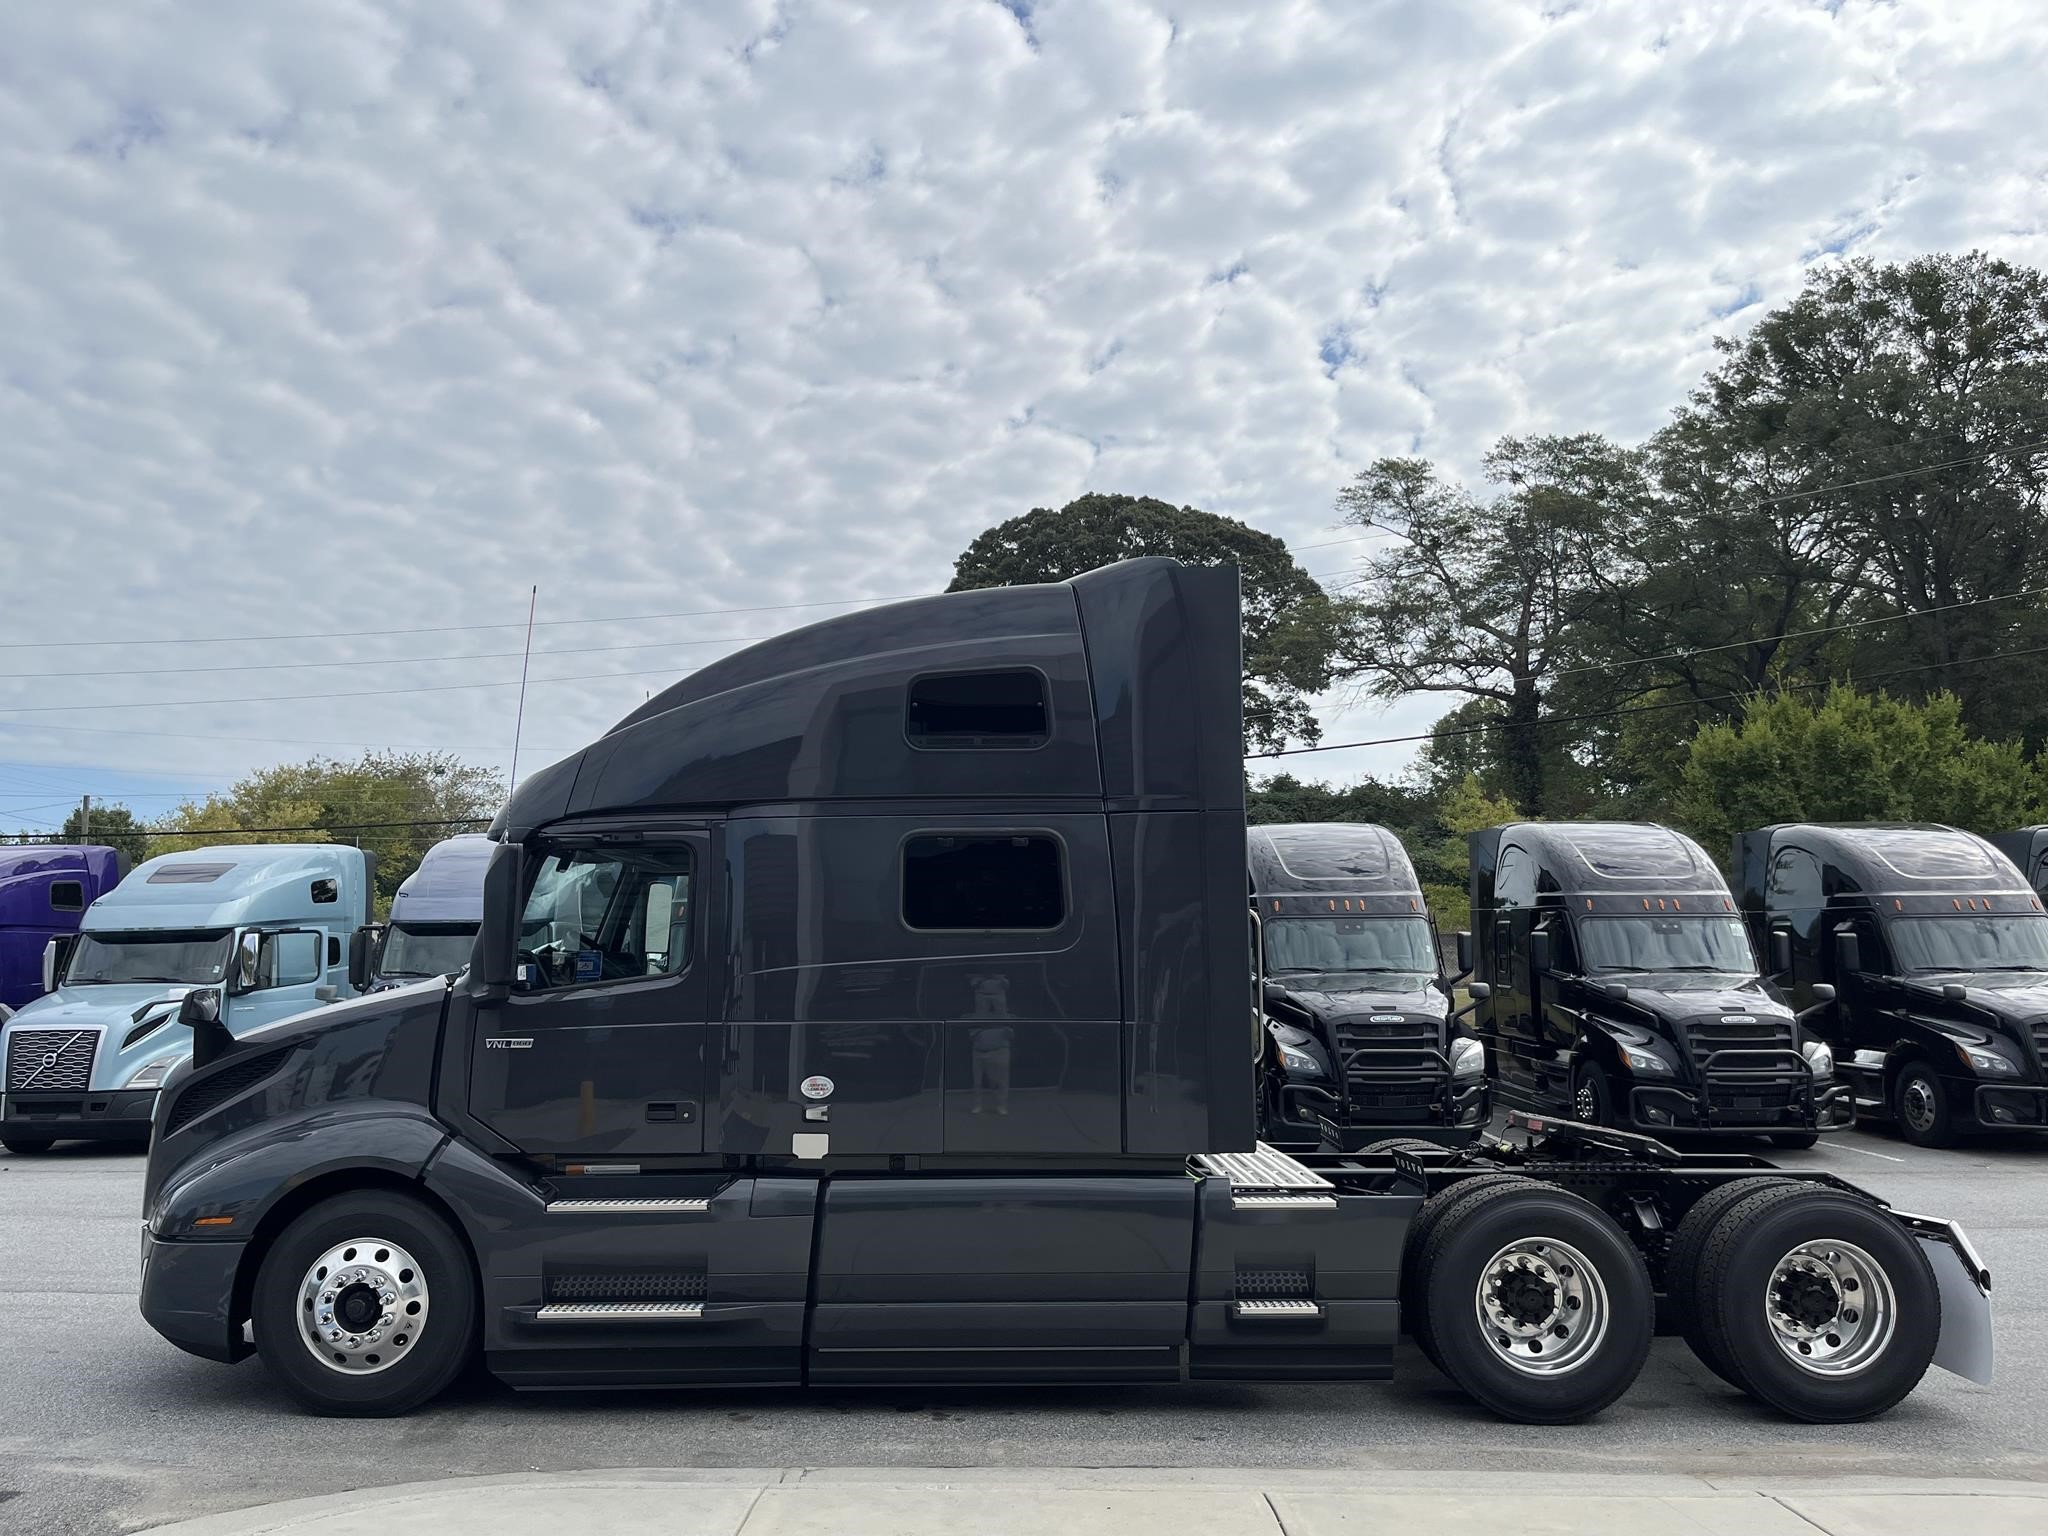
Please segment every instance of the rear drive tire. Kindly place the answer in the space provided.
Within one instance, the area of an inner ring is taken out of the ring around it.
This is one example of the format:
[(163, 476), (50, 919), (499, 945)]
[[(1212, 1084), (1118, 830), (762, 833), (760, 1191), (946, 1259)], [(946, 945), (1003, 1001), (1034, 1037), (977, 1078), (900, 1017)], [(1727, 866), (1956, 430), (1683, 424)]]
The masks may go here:
[(1817, 1131), (1804, 1131), (1800, 1132), (1774, 1132), (1769, 1135), (1769, 1141), (1775, 1147), (1787, 1150), (1810, 1150), (1818, 1144), (1820, 1137)]
[(1955, 1134), (1946, 1095), (1939, 1079), (1925, 1063), (1914, 1062), (1907, 1065), (1899, 1074), (1893, 1087), (1892, 1110), (1903, 1137), (1914, 1145), (1931, 1148), (1953, 1146)]
[(24, 1156), (34, 1156), (48, 1153), (55, 1145), (55, 1138), (27, 1137), (0, 1138), (0, 1145), (12, 1154)]
[(1489, 1188), (1456, 1205), (1437, 1225), (1422, 1259), (1421, 1280), (1428, 1296), (1428, 1330), (1445, 1372), (1474, 1399), (1503, 1418), (1522, 1423), (1557, 1424), (1581, 1421), (1617, 1401), (1634, 1381), (1648, 1358), (1654, 1327), (1654, 1296), (1645, 1261), (1612, 1220), (1579, 1196), (1532, 1181)]
[(288, 1226), (263, 1258), (253, 1295), (252, 1319), (257, 1351), (280, 1383), (306, 1410), (326, 1416), (379, 1417), (403, 1414), (435, 1397), (459, 1374), (475, 1353), (478, 1320), (477, 1277), (468, 1250), (441, 1216), (419, 1200), (395, 1193), (364, 1191), (336, 1196), (311, 1207)]
[(1883, 1414), (1911, 1392), (1926, 1372), (1939, 1340), (1941, 1320), (1937, 1281), (1919, 1244), (1882, 1210), (1862, 1199), (1796, 1183), (1750, 1195), (1727, 1212), (1704, 1243), (1699, 1266), (1700, 1317), (1710, 1345), (1728, 1364), (1731, 1376), (1747, 1393), (1790, 1417), (1814, 1423), (1855, 1422)]
[(1597, 1063), (1585, 1062), (1574, 1069), (1572, 1079), (1571, 1118), (1581, 1123), (1611, 1127), (1615, 1125), (1612, 1090), (1606, 1073)]
[(1422, 1255), (1431, 1235), (1444, 1217), (1461, 1202), (1486, 1189), (1504, 1184), (1529, 1182), (1523, 1175), (1504, 1172), (1473, 1175), (1426, 1199), (1411, 1222), (1404, 1246), (1401, 1282), (1402, 1323), (1430, 1363), (1441, 1370), (1443, 1366), (1429, 1333), (1427, 1292), (1421, 1278)]
[(1671, 1314), (1696, 1357), (1729, 1385), (1745, 1391), (1728, 1362), (1702, 1328), (1698, 1288), (1700, 1256), (1710, 1236), (1731, 1209), (1749, 1196), (1793, 1183), (1774, 1175), (1731, 1180), (1710, 1190), (1696, 1201), (1678, 1225), (1665, 1256), (1663, 1270)]

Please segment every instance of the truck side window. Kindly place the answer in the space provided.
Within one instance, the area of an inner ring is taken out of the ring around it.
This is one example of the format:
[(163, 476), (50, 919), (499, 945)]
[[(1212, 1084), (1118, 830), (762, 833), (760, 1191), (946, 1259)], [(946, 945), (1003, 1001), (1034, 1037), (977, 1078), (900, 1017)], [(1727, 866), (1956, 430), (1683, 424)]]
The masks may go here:
[(85, 907), (83, 882), (73, 880), (53, 881), (49, 888), (49, 902), (54, 911), (81, 912)]
[(926, 748), (1030, 748), (1048, 740), (1049, 728), (1044, 676), (1033, 669), (931, 675), (912, 680), (908, 688), (905, 731), (912, 746)]
[(1506, 908), (1533, 906), (1536, 898), (1536, 863), (1527, 851), (1511, 846), (1501, 851), (1495, 878), (1495, 899), (1498, 906)]
[(1051, 835), (934, 833), (906, 838), (902, 855), (902, 917), (911, 929), (1044, 931), (1059, 928), (1064, 920), (1065, 895), (1060, 841)]
[(549, 851), (530, 891), (522, 920), (519, 945), (523, 962), (542, 966), (547, 986), (555, 988), (677, 974), (689, 964), (693, 857), (688, 847), (654, 845), (622, 849), (562, 849)]

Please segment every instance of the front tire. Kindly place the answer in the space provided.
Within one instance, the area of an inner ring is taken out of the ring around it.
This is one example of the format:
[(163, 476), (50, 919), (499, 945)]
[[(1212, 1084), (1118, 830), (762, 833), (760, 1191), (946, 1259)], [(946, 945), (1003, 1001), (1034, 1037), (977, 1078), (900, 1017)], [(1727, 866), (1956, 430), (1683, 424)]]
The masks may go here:
[(1919, 1243), (1880, 1209), (1863, 1200), (1810, 1185), (1792, 1184), (1752, 1194), (1729, 1210), (1706, 1240), (1700, 1256), (1698, 1290), (1701, 1325), (1739, 1387), (1783, 1414), (1812, 1423), (1855, 1422), (1883, 1414), (1912, 1391), (1928, 1368), (1939, 1340), (1941, 1318), (1937, 1282)]
[(455, 1379), (475, 1353), (478, 1317), (477, 1276), (467, 1249), (442, 1217), (418, 1199), (394, 1193), (363, 1191), (336, 1196), (311, 1207), (292, 1222), (264, 1256), (253, 1295), (252, 1319), (257, 1351), (280, 1383), (305, 1409), (320, 1415), (373, 1417), (403, 1414), (433, 1398)]
[(35, 1137), (12, 1137), (0, 1139), (0, 1145), (13, 1154), (23, 1156), (35, 1156), (45, 1154), (51, 1151), (55, 1144), (55, 1138)]
[(1584, 1124), (1611, 1127), (1615, 1124), (1612, 1089), (1605, 1071), (1595, 1062), (1583, 1062), (1575, 1069), (1572, 1076), (1572, 1118)]
[(1648, 1357), (1654, 1328), (1654, 1296), (1645, 1261), (1616, 1225), (1596, 1207), (1577, 1196), (1530, 1180), (1481, 1189), (1448, 1210), (1429, 1239), (1418, 1277), (1427, 1293), (1425, 1327), (1441, 1367), (1470, 1396), (1501, 1417), (1521, 1423), (1558, 1424), (1581, 1421), (1615, 1402), (1633, 1383)]
[(1893, 1111), (1903, 1137), (1914, 1145), (1931, 1148), (1953, 1146), (1955, 1134), (1946, 1094), (1939, 1079), (1927, 1065), (1918, 1062), (1908, 1064), (1899, 1074), (1893, 1089)]

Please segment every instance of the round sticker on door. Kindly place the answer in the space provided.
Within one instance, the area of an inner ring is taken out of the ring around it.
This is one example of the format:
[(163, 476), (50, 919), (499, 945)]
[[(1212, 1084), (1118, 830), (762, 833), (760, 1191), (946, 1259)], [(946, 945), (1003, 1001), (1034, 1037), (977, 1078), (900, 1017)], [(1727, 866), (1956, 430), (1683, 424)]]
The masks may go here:
[(822, 1100), (827, 1098), (833, 1093), (835, 1085), (831, 1078), (819, 1074), (805, 1078), (800, 1085), (800, 1091), (807, 1098), (814, 1100)]

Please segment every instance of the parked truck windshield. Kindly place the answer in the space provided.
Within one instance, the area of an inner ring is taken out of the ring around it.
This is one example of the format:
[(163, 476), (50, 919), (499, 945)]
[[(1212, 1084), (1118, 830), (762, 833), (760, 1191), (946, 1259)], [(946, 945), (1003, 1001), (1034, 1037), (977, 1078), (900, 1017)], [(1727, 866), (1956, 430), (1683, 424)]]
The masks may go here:
[(90, 932), (81, 934), (64, 979), (66, 985), (157, 982), (195, 984), (219, 983), (226, 974), (230, 953), (230, 930)]
[(472, 924), (450, 924), (446, 925), (393, 926), (386, 931), (382, 952), (376, 968), (379, 975), (389, 977), (428, 977), (452, 974), (460, 971), (468, 964), (475, 941), (476, 927)]
[(2036, 915), (1902, 917), (1891, 920), (1889, 930), (1900, 969), (1905, 972), (1972, 972), (2005, 970), (2048, 971), (2048, 916)]
[(1755, 964), (1745, 928), (1739, 917), (1643, 915), (1586, 917), (1579, 924), (1579, 938), (1587, 972), (1700, 972), (1754, 974)]
[(1263, 926), (1267, 970), (1271, 974), (1313, 972), (1434, 973), (1437, 967), (1433, 937), (1428, 922), (1421, 918), (1317, 918), (1270, 918)]

